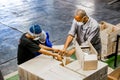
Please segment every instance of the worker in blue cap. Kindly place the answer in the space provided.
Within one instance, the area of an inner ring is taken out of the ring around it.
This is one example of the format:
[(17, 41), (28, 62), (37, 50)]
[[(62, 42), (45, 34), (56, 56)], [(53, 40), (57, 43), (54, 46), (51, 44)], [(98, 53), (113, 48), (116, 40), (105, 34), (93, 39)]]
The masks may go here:
[[(49, 47), (52, 47), (52, 44), (50, 40), (49, 41), (49, 36), (48, 32), (45, 32), (45, 31), (41, 29), (39, 25), (32, 25), (34, 26), (30, 27), (30, 30), (28, 32), (32, 35), (39, 36), (34, 39), (34, 40), (38, 41), (38, 43), (45, 45)], [(38, 30), (40, 32), (37, 32)], [(36, 32), (34, 32), (35, 30)], [(34, 30), (34, 28), (35, 28), (35, 29)], [(39, 35), (39, 33), (40, 33), (40, 34)]]
[[(59, 54), (53, 53), (52, 53), (53, 52), (57, 52), (61, 51), (58, 49), (50, 48), (52, 47), (52, 43), (50, 42), (48, 33), (47, 33), (41, 29), (42, 28), (38, 25), (34, 25), (30, 27), (28, 32), (23, 34), (21, 38), (20, 37), (20, 42), (18, 46), (18, 56), (17, 54), (18, 65), (19, 65), (33, 58), (37, 55), (42, 53), (42, 54), (49, 55), (55, 57), (56, 57), (57, 60), (62, 60), (62, 58)], [(51, 52), (50, 51), (51, 51), (53, 51)]]
[[(39, 25), (35, 25), (31, 26), (28, 32), (29, 32), (29, 34), (33, 35), (34, 36), (34, 35), (37, 36), (39, 36), (34, 39), (36, 42), (36, 44), (40, 45), (38, 44), (40, 44), (44, 45), (48, 47), (52, 47), (52, 43), (49, 39), (49, 35), (47, 31), (46, 33), (44, 30), (43, 31)], [(37, 56), (41, 54), (42, 53), (37, 52), (33, 53)], [(36, 33), (34, 34), (33, 34), (34, 32), (35, 31), (36, 31)], [(41, 34), (36, 34), (39, 33)], [(33, 29), (35, 28), (35, 30)], [(38, 33), (37, 31), (39, 31)]]

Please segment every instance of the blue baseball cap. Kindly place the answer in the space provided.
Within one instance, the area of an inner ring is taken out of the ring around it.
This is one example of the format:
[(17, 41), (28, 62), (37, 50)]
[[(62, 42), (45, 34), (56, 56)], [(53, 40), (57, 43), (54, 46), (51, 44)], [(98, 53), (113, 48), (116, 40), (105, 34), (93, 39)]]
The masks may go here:
[(37, 24), (33, 25), (29, 28), (30, 33), (35, 34), (40, 34), (42, 31), (41, 27)]

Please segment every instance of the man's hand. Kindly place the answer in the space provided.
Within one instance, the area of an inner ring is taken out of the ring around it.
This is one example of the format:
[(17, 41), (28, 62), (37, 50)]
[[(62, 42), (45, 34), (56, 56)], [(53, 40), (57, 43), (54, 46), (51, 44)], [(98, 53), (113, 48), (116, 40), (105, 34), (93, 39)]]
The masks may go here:
[(74, 48), (70, 50), (66, 50), (64, 49), (60, 51), (64, 51), (60, 53), (61, 56), (65, 56), (70, 57), (74, 52), (75, 54), (75, 48)]
[(61, 61), (63, 60), (61, 59), (63, 59), (61, 55), (53, 53), (56, 55), (53, 56), (56, 60)]
[(62, 49), (64, 50), (61, 50), (59, 54), (62, 56), (66, 55), (68, 52), (66, 49)]
[(62, 51), (58, 49), (54, 49), (53, 52), (56, 53), (60, 53)]
[(54, 49), (54, 52), (52, 53), (57, 53), (62, 56), (66, 54), (68, 52), (65, 50)]

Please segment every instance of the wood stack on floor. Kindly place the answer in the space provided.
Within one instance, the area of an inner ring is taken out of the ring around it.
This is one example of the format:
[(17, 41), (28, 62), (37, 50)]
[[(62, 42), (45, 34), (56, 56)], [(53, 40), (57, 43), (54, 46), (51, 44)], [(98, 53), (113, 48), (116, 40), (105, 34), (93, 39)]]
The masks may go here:
[[(120, 28), (115, 26), (116, 25), (113, 25), (109, 23), (102, 21), (100, 24), (100, 33), (102, 45), (102, 57), (106, 57), (106, 56), (110, 55), (115, 52), (116, 42), (115, 43), (117, 36), (117, 34), (120, 34)], [(120, 46), (119, 49), (120, 51)]]

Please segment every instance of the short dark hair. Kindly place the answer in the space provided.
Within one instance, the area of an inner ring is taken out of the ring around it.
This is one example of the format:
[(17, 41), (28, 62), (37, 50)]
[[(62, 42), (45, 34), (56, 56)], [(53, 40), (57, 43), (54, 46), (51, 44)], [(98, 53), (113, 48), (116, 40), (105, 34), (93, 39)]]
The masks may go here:
[(79, 9), (78, 10), (77, 8), (75, 15), (81, 16), (81, 18), (88, 15), (86, 13), (85, 10)]

